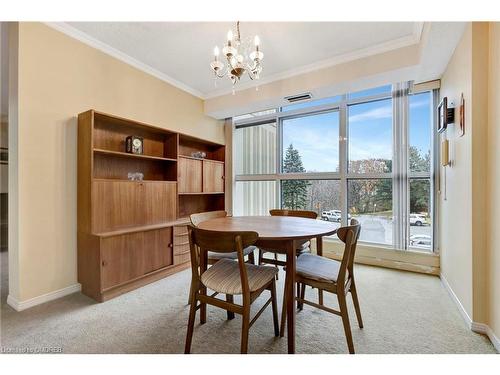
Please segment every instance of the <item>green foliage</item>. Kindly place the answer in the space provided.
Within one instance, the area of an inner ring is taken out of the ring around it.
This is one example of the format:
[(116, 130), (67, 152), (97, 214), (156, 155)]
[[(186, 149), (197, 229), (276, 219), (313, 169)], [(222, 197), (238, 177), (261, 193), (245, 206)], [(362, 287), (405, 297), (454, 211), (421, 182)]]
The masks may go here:
[[(392, 179), (374, 179), (372, 180), (351, 180), (349, 183), (348, 198), (349, 196), (349, 208), (351, 213), (368, 213), (392, 210)], [(390, 173), (392, 170), (392, 160), (384, 159), (363, 159), (361, 160), (352, 160), (349, 164), (349, 171), (352, 173)]]
[[(328, 209), (338, 209), (340, 205), (339, 199), (340, 193), (338, 184), (331, 181), (324, 181), (288, 180), (283, 180), (282, 185), (282, 207), (289, 209), (307, 209), (319, 212)], [(351, 213), (367, 213), (392, 211), (392, 179), (377, 179), (365, 180), (350, 180), (348, 189), (349, 209)], [(428, 179), (412, 179), (410, 185), (410, 213), (430, 212), (430, 184)], [(392, 169), (392, 160), (384, 159), (364, 159), (349, 161), (349, 173), (390, 173)], [(306, 172), (301, 159), (300, 153), (290, 144), (286, 150), (283, 166), (283, 173), (302, 173)], [(430, 151), (423, 155), (412, 145), (409, 150), (409, 158), (410, 172), (421, 172), (430, 170)]]
[[(305, 209), (307, 204), (309, 182), (304, 180), (287, 180), (282, 182), (282, 204), (283, 208), (295, 210), (301, 209)], [(298, 150), (295, 149), (291, 143), (286, 151), (286, 152), (283, 164), (283, 173), (302, 173), (306, 171), (302, 163), (301, 157)]]
[[(392, 210), (392, 179), (375, 179), (373, 180), (351, 180), (349, 184), (349, 208), (352, 213), (371, 213)], [(430, 194), (430, 184), (428, 179), (417, 180), (413, 179), (410, 185), (410, 212), (430, 212), (429, 202)], [(382, 159), (365, 159), (350, 161), (349, 166), (350, 173), (383, 173), (392, 171), (392, 160)], [(425, 172), (430, 171), (430, 151), (423, 156), (416, 147), (411, 146), (409, 149), (409, 161), (410, 171), (415, 172)]]
[[(410, 212), (413, 213), (425, 212), (430, 213), (430, 185), (429, 180), (426, 179), (418, 180), (413, 179), (410, 183)], [(409, 151), (409, 159), (410, 171), (415, 172), (426, 172), (430, 171), (430, 149), (426, 154), (422, 156), (418, 149), (414, 146), (410, 146)]]

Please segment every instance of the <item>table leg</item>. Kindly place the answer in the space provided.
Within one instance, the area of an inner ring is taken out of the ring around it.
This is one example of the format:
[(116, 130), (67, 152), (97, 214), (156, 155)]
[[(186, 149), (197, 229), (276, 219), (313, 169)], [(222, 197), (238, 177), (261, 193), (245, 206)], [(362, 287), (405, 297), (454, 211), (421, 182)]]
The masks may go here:
[(287, 268), (285, 284), (286, 284), (287, 324), (288, 354), (295, 354), (295, 316), (296, 312), (295, 305), (295, 280), (296, 264), (295, 245), (293, 240), (288, 242), (287, 247), (287, 257), (286, 266)]
[[(323, 254), (323, 244), (322, 237), (320, 236), (318, 237), (316, 237), (316, 243), (317, 255), (322, 256)], [(318, 290), (318, 303), (321, 305), (323, 305), (323, 291), (319, 289)]]

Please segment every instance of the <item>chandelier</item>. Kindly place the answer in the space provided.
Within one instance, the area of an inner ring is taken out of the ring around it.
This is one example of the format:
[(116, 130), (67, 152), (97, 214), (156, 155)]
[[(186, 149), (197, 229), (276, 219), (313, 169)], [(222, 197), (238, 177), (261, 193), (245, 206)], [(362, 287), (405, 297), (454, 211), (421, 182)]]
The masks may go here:
[[(223, 57), (222, 60), (226, 59), (225, 63), (219, 60), (220, 51), (218, 45), (214, 49), (214, 59), (210, 65), (214, 74), (215, 86), (218, 78), (228, 77), (232, 83), (232, 93), (235, 94), (235, 85), (246, 72), (251, 80), (258, 80), (262, 69), (261, 61), (264, 55), (259, 49), (260, 41), (259, 36), (255, 36), (252, 43), (251, 39), (241, 39), (239, 20), (236, 24), (236, 36), (234, 35), (233, 30), (229, 30), (227, 34), (227, 41), (222, 50)], [(257, 85), (256, 90), (259, 90)]]

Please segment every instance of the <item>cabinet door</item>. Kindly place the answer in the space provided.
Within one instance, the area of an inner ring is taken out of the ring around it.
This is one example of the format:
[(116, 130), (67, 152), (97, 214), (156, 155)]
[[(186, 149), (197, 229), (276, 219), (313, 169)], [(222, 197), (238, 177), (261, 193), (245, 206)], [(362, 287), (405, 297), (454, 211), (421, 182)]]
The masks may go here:
[(142, 224), (146, 225), (166, 222), (176, 220), (176, 187), (175, 183), (167, 182), (155, 182), (149, 181), (147, 182), (138, 183), (139, 189), (139, 204), (143, 213), (143, 220)]
[(146, 274), (173, 264), (172, 228), (165, 228), (144, 232), (144, 246), (143, 253), (144, 273)]
[(202, 192), (202, 161), (180, 157), (178, 163), (178, 193), (198, 193)]
[(92, 211), (93, 233), (99, 233), (114, 230), (119, 228), (141, 224), (143, 219), (142, 214), (143, 210), (139, 201), (138, 188), (137, 182), (131, 181), (126, 181), (96, 180), (93, 184)]
[(220, 162), (213, 161), (207, 160), (203, 160), (203, 192), (218, 192), (224, 192), (224, 163)]
[(121, 284), (141, 276), (144, 274), (143, 252), (144, 242), (143, 232), (139, 232), (106, 238), (101, 239), (101, 266), (102, 272), (101, 285), (102, 291)]

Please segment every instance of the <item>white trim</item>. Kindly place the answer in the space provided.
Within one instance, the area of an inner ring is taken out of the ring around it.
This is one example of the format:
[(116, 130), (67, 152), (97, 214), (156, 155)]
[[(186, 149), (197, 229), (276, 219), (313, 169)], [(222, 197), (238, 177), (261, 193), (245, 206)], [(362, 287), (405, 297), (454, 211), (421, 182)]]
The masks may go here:
[[(310, 64), (288, 70), (283, 72), (270, 75), (258, 81), (250, 81), (238, 84), (236, 88), (236, 92), (251, 88), (257, 85), (261, 86), (268, 83), (293, 77), (299, 75), (326, 68), (344, 63), (394, 50), (416, 44), (420, 43), (424, 22), (416, 22), (414, 28), (413, 33), (410, 35), (368, 47), (332, 57), (327, 59)], [(220, 96), (226, 95), (232, 92), (232, 88), (212, 91), (206, 94), (204, 99), (209, 99)]]
[(497, 351), (500, 352), (500, 339), (497, 337), (489, 326), (483, 323), (474, 322), (470, 317), (466, 311), (444, 276), (441, 273), (440, 278), (443, 285), (455, 303), (458, 307), (461, 314), (468, 328), (474, 332), (486, 335), (489, 339)]
[(472, 329), (472, 320), (467, 312), (454, 292), (444, 276), (441, 273), (440, 278), (442, 283), (445, 288), (459, 309), (460, 312), (466, 324), (469, 329)]
[[(233, 90), (230, 88), (217, 90), (209, 92), (205, 94), (140, 61), (89, 35), (64, 22), (45, 22), (46, 25), (105, 53), (161, 80), (204, 100), (228, 94)], [(421, 41), (422, 31), (423, 33), (424, 22), (415, 22), (412, 34), (404, 37), (399, 38), (372, 46), (336, 56), (311, 64), (306, 65), (275, 74), (270, 75), (258, 81), (258, 84), (261, 85), (293, 77), (302, 74), (344, 63), (366, 57), (417, 44)], [(256, 86), (256, 81), (249, 81), (238, 85), (237, 91), (243, 90)]]
[(486, 335), (490, 340), (493, 345), (498, 352), (500, 352), (500, 339), (496, 336), (491, 328), (487, 325), (483, 323), (472, 322), (471, 329), (472, 331)]
[(47, 302), (81, 291), (81, 284), (78, 283), (59, 290), (58, 290), (42, 295), (23, 301), (19, 301), (11, 295), (9, 294), (7, 298), (7, 304), (9, 305), (17, 311), (22, 311), (43, 303)]
[(46, 25), (84, 43), (109, 55), (138, 69), (184, 91), (201, 99), (205, 99), (203, 93), (189, 86), (142, 62), (114, 48), (107, 44), (96, 39), (64, 22), (45, 22)]

